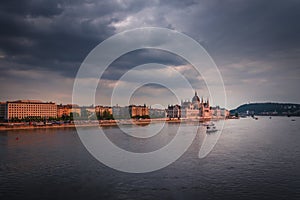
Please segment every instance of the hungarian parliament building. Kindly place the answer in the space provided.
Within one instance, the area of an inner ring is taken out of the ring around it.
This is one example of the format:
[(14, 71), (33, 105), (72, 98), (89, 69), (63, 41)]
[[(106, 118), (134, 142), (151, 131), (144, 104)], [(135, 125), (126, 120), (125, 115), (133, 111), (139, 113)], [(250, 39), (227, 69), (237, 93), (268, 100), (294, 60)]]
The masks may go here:
[(203, 98), (200, 99), (197, 94), (197, 92), (195, 92), (195, 94), (191, 101), (181, 101), (181, 105), (169, 105), (167, 111), (167, 117), (170, 119), (174, 118), (181, 119), (179, 118), (188, 119), (196, 119), (205, 120), (225, 118), (229, 116), (229, 111), (225, 109), (218, 106), (214, 107), (211, 107), (209, 103), (209, 99), (204, 100)]

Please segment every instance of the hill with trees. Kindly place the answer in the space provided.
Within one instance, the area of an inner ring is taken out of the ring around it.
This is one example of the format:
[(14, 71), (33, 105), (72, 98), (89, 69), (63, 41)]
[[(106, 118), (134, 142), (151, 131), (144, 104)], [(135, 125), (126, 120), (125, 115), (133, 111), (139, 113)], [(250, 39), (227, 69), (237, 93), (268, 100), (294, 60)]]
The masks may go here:
[(300, 104), (286, 103), (250, 103), (248, 104), (244, 104), (229, 112), (233, 115), (237, 114), (240, 115), (259, 115), (278, 116), (300, 116)]

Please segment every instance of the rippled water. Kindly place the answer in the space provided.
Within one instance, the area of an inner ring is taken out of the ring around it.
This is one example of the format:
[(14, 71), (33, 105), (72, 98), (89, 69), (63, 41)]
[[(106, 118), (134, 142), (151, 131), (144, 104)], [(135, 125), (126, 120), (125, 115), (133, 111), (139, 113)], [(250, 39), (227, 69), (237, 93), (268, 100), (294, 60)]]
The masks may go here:
[[(193, 143), (185, 154), (171, 165), (158, 171), (142, 174), (129, 174), (117, 171), (105, 166), (93, 158), (84, 147), (74, 129), (51, 129), (8, 131), (0, 131), (0, 199), (7, 199), (277, 199), (300, 199), (300, 119), (295, 117), (296, 121), (291, 121), (292, 118), (282, 117), (273, 117), (272, 119), (261, 117), (257, 120), (249, 119), (227, 120), (222, 134), (217, 144), (209, 155), (203, 159), (198, 159), (198, 153), (205, 133), (200, 131), (197, 135)], [(161, 134), (155, 136), (150, 139), (133, 139), (121, 133), (119, 129), (115, 127), (104, 128), (107, 136), (119, 146), (130, 151), (141, 152), (153, 151), (168, 143), (173, 137), (178, 124), (168, 124)], [(127, 127), (132, 131), (140, 131), (140, 127)], [(185, 124), (187, 129), (194, 124)], [(154, 125), (149, 125), (149, 130), (154, 129)]]

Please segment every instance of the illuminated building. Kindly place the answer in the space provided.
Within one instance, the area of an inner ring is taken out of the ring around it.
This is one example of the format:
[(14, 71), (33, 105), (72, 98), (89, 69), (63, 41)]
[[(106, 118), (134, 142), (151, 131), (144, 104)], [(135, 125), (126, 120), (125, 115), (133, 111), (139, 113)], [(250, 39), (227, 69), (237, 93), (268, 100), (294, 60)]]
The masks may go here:
[[(44, 102), (36, 100), (18, 100), (16, 101), (8, 101), (5, 103), (1, 103), (0, 113), (3, 117), (3, 119), (8, 120), (15, 118), (21, 119), (29, 117), (51, 118), (56, 118), (57, 116), (57, 106), (55, 103), (51, 102)], [(4, 117), (3, 115), (4, 112)]]
[(150, 116), (149, 115), (149, 111), (148, 107), (144, 104), (143, 106), (139, 105), (140, 106), (132, 105), (131, 105), (127, 108), (129, 108), (129, 113), (131, 118), (138, 117)]
[(182, 118), (191, 119), (211, 119), (211, 114), (209, 101), (208, 98), (205, 102), (203, 98), (201, 100), (198, 96), (196, 91), (195, 94), (191, 101), (181, 101), (181, 114)]

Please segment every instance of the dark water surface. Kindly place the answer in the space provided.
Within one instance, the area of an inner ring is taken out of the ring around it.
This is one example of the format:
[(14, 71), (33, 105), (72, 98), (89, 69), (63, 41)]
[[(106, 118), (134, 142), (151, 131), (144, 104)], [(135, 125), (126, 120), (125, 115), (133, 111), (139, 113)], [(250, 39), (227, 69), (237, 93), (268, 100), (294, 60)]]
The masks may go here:
[[(174, 163), (158, 171), (142, 174), (130, 174), (116, 171), (100, 163), (91, 156), (82, 144), (75, 130), (71, 128), (67, 129), (50, 129), (7, 131), (0, 132), (0, 199), (151, 199), (285, 199), (300, 199), (300, 118), (295, 118), (296, 122), (286, 117), (273, 117), (272, 119), (261, 117), (257, 120), (249, 119), (227, 120), (221, 137), (211, 153), (205, 159), (199, 159), (198, 155), (203, 133), (199, 133), (186, 153)], [(152, 144), (145, 142), (145, 139), (132, 141), (120, 134), (120, 130), (114, 127), (104, 129), (108, 136), (121, 147), (134, 151), (152, 150), (159, 148), (165, 144), (173, 137), (171, 132), (152, 138)], [(168, 124), (169, 129), (174, 129), (179, 124)], [(132, 146), (133, 142), (138, 144)]]

